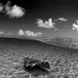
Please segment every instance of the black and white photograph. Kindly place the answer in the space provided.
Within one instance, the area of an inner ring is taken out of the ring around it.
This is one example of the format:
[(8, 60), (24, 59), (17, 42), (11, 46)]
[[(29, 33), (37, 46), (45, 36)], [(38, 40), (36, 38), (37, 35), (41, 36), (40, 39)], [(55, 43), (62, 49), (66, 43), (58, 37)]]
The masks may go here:
[(78, 78), (78, 1), (76, 0), (0, 0), (0, 78)]

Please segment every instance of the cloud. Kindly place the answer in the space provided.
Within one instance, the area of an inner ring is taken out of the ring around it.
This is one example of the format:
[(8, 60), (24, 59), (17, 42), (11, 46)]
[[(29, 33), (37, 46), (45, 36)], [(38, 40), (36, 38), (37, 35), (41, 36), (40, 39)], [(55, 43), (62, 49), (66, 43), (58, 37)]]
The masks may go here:
[(2, 12), (7, 14), (5, 15), (7, 15), (11, 18), (15, 18), (14, 17), (18, 18), (23, 16), (24, 14), (25, 16), (25, 9), (21, 7), (16, 5), (12, 6), (11, 5), (10, 7), (11, 3), (9, 0), (6, 4), (5, 6), (4, 4), (4, 7), (1, 5), (0, 6), (0, 13), (3, 9), (4, 8), (5, 8), (5, 11)]
[(2, 3), (0, 3), (0, 12), (3, 12), (4, 7)]
[(36, 23), (38, 24), (38, 27), (49, 28), (47, 29), (54, 28), (55, 23), (51, 21), (53, 20), (50, 18), (48, 19), (50, 20), (43, 22), (43, 20), (39, 19), (38, 18)]
[(58, 21), (59, 20), (64, 22), (68, 20), (67, 19), (63, 17), (61, 17), (59, 18), (54, 20), (54, 21)]
[(58, 18), (58, 20), (63, 21), (67, 21), (67, 19), (66, 19), (62, 17), (63, 18)]
[(23, 30), (20, 29), (18, 32), (18, 35), (25, 35)]
[(25, 14), (25, 10), (23, 8), (16, 5), (15, 4), (12, 8), (11, 6), (11, 10), (9, 5), (6, 5), (6, 12), (7, 10), (6, 15), (9, 15), (11, 17), (17, 17), (15, 18), (21, 17)]
[(28, 36), (35, 37), (40, 36), (38, 37), (42, 36), (42, 33), (40, 32), (35, 33), (29, 30), (27, 30), (26, 32), (25, 30), (25, 35)]
[(0, 30), (0, 34), (3, 34), (5, 32), (1, 31)]
[(78, 20), (76, 20), (77, 24), (73, 23), (72, 25), (72, 27), (73, 25), (72, 30), (74, 30), (78, 31)]
[(36, 33), (29, 30), (25, 31), (25, 32), (21, 29), (20, 29), (17, 34), (21, 36), (23, 35), (24, 36), (37, 37), (37, 36), (41, 37), (43, 35), (41, 34), (43, 33), (39, 32)]

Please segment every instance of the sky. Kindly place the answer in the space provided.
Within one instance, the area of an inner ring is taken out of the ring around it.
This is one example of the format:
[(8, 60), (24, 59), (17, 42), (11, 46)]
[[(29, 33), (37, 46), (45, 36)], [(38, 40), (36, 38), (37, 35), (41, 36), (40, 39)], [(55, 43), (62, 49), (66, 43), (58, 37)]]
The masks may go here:
[[(26, 36), (30, 36), (34, 35), (34, 37), (39, 36), (43, 38), (52, 37), (58, 36), (59, 38), (59, 36), (78, 38), (78, 4), (77, 0), (75, 1), (76, 0), (69, 1), (71, 0), (21, 0), (23, 1), (19, 0), (19, 1), (17, 0), (13, 1), (11, 0), (11, 6), (17, 5), (25, 9), (24, 10), (25, 14), (18, 18), (14, 17), (10, 18), (8, 14), (1, 12), (0, 13), (0, 31), (3, 31), (7, 33), (8, 32), (15, 34), (17, 34), (19, 30), (24, 30), (22, 31), (26, 33), (25, 34)], [(1, 1), (0, 3), (3, 3), (4, 5), (9, 1), (7, 0), (2, 0), (2, 1), (0, 0)], [(32, 35), (27, 35), (29, 33)], [(25, 32), (26, 31), (28, 32)], [(31, 34), (32, 33), (34, 34)]]

